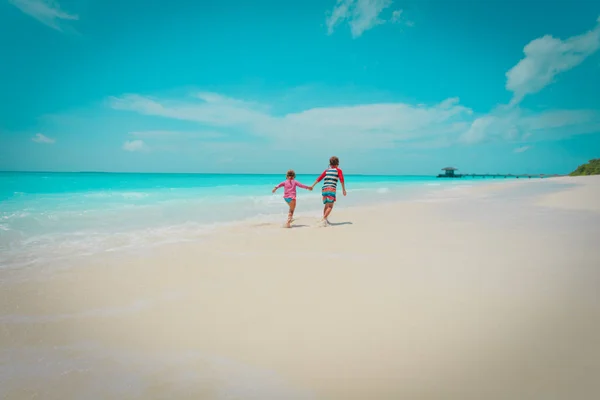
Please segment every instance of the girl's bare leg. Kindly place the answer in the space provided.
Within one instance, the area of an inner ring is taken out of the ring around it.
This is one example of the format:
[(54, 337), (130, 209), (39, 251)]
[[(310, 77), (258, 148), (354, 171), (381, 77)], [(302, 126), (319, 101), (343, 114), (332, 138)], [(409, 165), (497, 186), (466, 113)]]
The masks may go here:
[(286, 227), (291, 228), (291, 223), (293, 219), (293, 215), (295, 210), (296, 204), (296, 200), (292, 200), (289, 204), (289, 210), (287, 223)]

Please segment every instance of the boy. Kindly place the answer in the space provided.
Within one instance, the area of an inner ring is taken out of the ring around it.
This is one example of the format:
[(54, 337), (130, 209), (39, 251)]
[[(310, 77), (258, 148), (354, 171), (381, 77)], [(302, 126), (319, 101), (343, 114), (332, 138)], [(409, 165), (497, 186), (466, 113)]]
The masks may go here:
[(334, 156), (329, 159), (330, 166), (320, 175), (311, 187), (312, 189), (319, 181), (324, 180), (322, 191), (322, 197), (324, 205), (323, 218), (322, 222), (325, 226), (329, 224), (328, 218), (333, 208), (336, 198), (336, 192), (338, 180), (341, 184), (344, 197), (346, 194), (345, 183), (342, 171), (339, 167), (339, 161), (338, 157)]

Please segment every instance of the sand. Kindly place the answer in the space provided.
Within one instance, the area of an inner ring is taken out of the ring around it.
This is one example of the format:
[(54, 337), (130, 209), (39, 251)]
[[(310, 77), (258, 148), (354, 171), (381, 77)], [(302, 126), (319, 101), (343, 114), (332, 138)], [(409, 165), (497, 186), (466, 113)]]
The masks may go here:
[(591, 177), (582, 177), (560, 178), (559, 181), (571, 184), (576, 186), (567, 190), (565, 190), (543, 197), (539, 203), (540, 205), (571, 210), (582, 210), (600, 213), (600, 199), (598, 196), (597, 185), (590, 183), (599, 181), (595, 175)]
[(456, 191), (435, 201), (343, 209), (343, 198), (331, 218), (335, 226), (316, 228), (316, 218), (300, 217), (292, 230), (273, 224), (249, 224), (225, 228), (200, 242), (163, 246), (132, 254), (115, 253), (81, 259), (77, 265), (46, 266), (21, 270), (0, 270), (0, 398), (13, 399), (127, 398), (132, 399), (585, 399), (600, 398), (600, 209), (600, 176), (499, 183)]

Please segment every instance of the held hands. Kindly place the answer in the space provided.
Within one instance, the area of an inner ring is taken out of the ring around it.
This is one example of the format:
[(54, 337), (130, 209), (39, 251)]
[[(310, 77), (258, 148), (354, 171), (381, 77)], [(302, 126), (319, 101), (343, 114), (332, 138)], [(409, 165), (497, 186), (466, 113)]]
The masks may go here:
[(277, 189), (278, 188), (274, 188), (272, 191), (272, 193), (275, 193)]
[(312, 191), (313, 189), (313, 187), (311, 186), (307, 188), (309, 189), (307, 190)]

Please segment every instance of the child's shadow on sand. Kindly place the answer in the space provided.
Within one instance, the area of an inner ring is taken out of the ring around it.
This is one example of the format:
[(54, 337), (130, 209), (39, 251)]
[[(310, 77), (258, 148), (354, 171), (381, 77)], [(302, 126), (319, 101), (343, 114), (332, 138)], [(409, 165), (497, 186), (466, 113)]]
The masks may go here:
[(334, 226), (350, 225), (354, 224), (352, 222), (348, 221), (344, 222), (337, 222), (339, 223), (330, 222), (329, 225)]
[[(341, 222), (335, 223), (331, 222), (330, 221), (329, 226), (335, 226), (352, 225), (353, 223), (349, 221), (345, 222)], [(300, 224), (292, 224), (291, 228), (307, 228), (312, 227), (312, 225)]]

